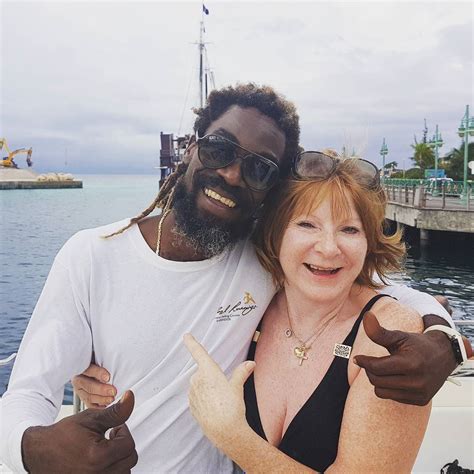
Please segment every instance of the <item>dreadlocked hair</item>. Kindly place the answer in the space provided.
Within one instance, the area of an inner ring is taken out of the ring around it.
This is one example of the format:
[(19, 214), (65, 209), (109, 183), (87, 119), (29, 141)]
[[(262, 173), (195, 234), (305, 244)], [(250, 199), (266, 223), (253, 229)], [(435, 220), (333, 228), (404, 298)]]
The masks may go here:
[[(231, 107), (236, 105), (245, 108), (256, 108), (259, 112), (273, 120), (284, 134), (286, 139), (283, 159), (280, 165), (281, 176), (285, 177), (289, 171), (293, 157), (300, 151), (298, 143), (300, 134), (299, 117), (293, 104), (269, 86), (258, 86), (253, 83), (247, 83), (212, 91), (208, 97), (205, 107), (192, 110), (197, 116), (194, 125), (194, 130), (200, 137), (204, 136), (211, 123), (219, 118)], [(135, 224), (142, 220), (158, 207), (163, 209), (170, 207), (174, 188), (179, 178), (187, 171), (188, 163), (181, 162), (173, 173), (166, 178), (158, 194), (149, 207), (130, 220), (129, 224), (115, 232), (105, 236), (107, 238), (121, 234)]]
[(210, 93), (205, 107), (193, 110), (197, 116), (194, 127), (200, 137), (204, 136), (211, 123), (219, 118), (231, 107), (236, 105), (245, 108), (256, 108), (259, 112), (273, 120), (285, 135), (286, 141), (284, 154), (280, 167), (282, 178), (288, 174), (292, 160), (299, 151), (299, 137), (300, 133), (299, 118), (294, 105), (283, 96), (279, 94), (270, 86), (258, 86), (254, 83), (246, 83), (215, 90)]
[(150, 205), (138, 215), (130, 219), (130, 223), (113, 233), (103, 236), (105, 238), (113, 237), (122, 233), (128, 229), (133, 225), (139, 222), (149, 215), (156, 208), (169, 208), (171, 204), (174, 187), (178, 179), (187, 171), (188, 163), (180, 162), (175, 171), (168, 176), (164, 181), (156, 197)]

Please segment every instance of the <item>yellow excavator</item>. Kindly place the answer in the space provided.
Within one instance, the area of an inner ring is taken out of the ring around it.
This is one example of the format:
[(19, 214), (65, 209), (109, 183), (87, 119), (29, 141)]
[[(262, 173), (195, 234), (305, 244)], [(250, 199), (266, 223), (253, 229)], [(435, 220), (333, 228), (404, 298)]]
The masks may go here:
[(3, 157), (0, 161), (0, 166), (12, 168), (18, 168), (18, 167), (14, 160), (14, 157), (19, 154), (26, 153), (27, 155), (26, 160), (28, 167), (31, 167), (33, 163), (31, 159), (32, 153), (32, 148), (30, 147), (29, 149), (23, 148), (17, 149), (13, 151), (10, 151), (5, 138), (0, 138), (0, 151), (5, 148), (9, 156)]

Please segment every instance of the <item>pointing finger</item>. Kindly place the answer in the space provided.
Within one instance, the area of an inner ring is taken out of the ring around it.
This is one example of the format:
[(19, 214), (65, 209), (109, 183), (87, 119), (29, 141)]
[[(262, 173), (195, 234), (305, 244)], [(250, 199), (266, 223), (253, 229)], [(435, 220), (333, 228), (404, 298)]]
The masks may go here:
[(215, 362), (209, 355), (207, 351), (192, 335), (188, 333), (183, 336), (183, 340), (186, 347), (195, 361), (199, 367), (212, 365), (220, 369), (218, 365)]
[(403, 357), (397, 356), (398, 355), (378, 357), (361, 355), (357, 355), (354, 359), (354, 363), (368, 372), (370, 372), (378, 376), (406, 375), (407, 370)]
[(402, 331), (386, 329), (380, 325), (375, 315), (369, 310), (364, 316), (363, 321), (364, 329), (367, 335), (373, 342), (386, 348), (392, 354), (406, 338), (409, 334)]

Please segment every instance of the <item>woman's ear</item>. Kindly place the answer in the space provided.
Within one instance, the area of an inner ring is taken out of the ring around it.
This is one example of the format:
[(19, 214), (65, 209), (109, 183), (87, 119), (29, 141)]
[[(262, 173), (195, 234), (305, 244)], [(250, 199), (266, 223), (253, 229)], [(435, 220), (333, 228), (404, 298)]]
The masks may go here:
[(197, 145), (197, 143), (195, 135), (192, 135), (190, 138), (183, 156), (183, 162), (188, 165), (190, 161)]

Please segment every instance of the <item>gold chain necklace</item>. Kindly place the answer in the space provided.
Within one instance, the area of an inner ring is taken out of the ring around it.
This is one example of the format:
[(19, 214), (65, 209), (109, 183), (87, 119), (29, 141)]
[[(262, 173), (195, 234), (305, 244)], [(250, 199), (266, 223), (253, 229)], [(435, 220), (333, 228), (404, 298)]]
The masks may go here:
[(156, 255), (160, 255), (161, 240), (162, 230), (162, 225), (166, 217), (171, 211), (171, 209), (167, 209), (162, 212), (158, 224), (157, 238), (156, 251)]
[(316, 340), (327, 328), (330, 322), (334, 321), (338, 314), (337, 313), (329, 318), (320, 326), (317, 329), (306, 341), (304, 341), (298, 337), (293, 329), (289, 313), (288, 300), (285, 292), (286, 309), (289, 327), (285, 329), (285, 336), (288, 338), (295, 337), (300, 345), (294, 346), (293, 353), (299, 361), (299, 365), (301, 366), (304, 360), (308, 360), (307, 352), (310, 350), (313, 344)]

